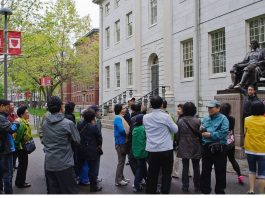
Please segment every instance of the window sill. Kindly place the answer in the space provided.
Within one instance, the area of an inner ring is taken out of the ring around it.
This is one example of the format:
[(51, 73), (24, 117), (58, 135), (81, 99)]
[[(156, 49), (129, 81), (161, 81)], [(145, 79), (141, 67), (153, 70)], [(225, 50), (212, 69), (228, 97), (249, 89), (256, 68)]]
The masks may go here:
[(194, 80), (194, 77), (189, 77), (191, 78), (183, 78), (181, 81), (181, 83), (190, 82)]
[(115, 43), (115, 45), (119, 45), (120, 43), (120, 41), (119, 41)]
[(108, 92), (111, 91), (110, 88), (108, 88), (104, 90), (104, 92)]
[(110, 47), (106, 47), (105, 50), (108, 50), (109, 48)]
[(210, 79), (223, 78), (225, 78), (227, 76), (226, 73), (218, 73), (216, 74), (210, 74), (212, 75), (208, 78)]
[(153, 24), (150, 24), (148, 29), (150, 29), (157, 25), (157, 22)]
[(129, 35), (129, 37), (128, 35), (126, 39), (128, 39), (132, 38), (132, 35)]
[(120, 90), (120, 87), (117, 87), (113, 90), (116, 91)]

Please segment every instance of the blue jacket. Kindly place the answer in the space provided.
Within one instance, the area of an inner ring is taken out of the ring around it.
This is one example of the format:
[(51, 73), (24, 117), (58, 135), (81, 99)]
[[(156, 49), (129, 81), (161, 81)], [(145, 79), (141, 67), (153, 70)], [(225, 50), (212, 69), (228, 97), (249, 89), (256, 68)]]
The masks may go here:
[(118, 117), (117, 114), (114, 118), (114, 131), (115, 145), (118, 145), (126, 143), (126, 135), (125, 130), (122, 123), (122, 120), (119, 115)]
[(17, 126), (15, 123), (11, 123), (7, 117), (9, 115), (3, 112), (0, 112), (0, 154), (7, 154), (11, 153), (15, 151), (15, 147), (14, 140), (12, 136), (13, 133), (17, 131)]
[(226, 144), (227, 140), (227, 136), (229, 128), (229, 122), (227, 118), (223, 114), (219, 113), (213, 116), (207, 116), (203, 119), (202, 124), (203, 127), (206, 131), (211, 133), (211, 138), (202, 138), (203, 143), (201, 144), (205, 145), (210, 143), (219, 142), (222, 144)]

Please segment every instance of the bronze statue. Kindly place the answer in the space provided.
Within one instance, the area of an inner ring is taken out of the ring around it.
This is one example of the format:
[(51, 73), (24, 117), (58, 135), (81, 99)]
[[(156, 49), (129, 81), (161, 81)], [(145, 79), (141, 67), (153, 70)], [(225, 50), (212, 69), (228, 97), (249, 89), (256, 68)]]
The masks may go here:
[(263, 50), (259, 48), (259, 44), (257, 40), (252, 40), (251, 43), (251, 51), (247, 53), (243, 61), (236, 64), (233, 67), (230, 71), (231, 75), (232, 84), (228, 87), (229, 89), (238, 88), (245, 88), (249, 85), (252, 84), (256, 84), (258, 76), (264, 69), (265, 58), (265, 54)]

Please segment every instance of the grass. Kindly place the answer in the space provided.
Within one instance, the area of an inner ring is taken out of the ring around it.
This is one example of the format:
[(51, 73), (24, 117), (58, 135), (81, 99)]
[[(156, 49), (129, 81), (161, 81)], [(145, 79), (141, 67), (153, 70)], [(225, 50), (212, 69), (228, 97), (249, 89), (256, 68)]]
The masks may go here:
[(28, 109), (31, 115), (35, 115), (38, 116), (43, 117), (47, 111), (46, 109), (36, 108), (30, 108)]

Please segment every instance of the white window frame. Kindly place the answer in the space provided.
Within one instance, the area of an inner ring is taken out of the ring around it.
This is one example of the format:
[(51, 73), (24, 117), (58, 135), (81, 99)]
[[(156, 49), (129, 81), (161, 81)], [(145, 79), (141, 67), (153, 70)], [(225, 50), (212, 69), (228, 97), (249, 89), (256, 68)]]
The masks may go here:
[(110, 89), (110, 66), (106, 66), (105, 68), (106, 82), (106, 89)]
[(156, 24), (157, 24), (157, 10), (158, 12), (157, 5), (157, 0), (149, 0), (149, 9), (150, 7), (149, 12), (149, 20), (150, 26), (152, 26)]
[(126, 14), (127, 29), (127, 37), (131, 37), (133, 33), (133, 18), (132, 11)]
[(128, 87), (133, 86), (133, 60), (134, 59), (130, 58), (126, 60), (127, 66), (127, 80), (128, 78), (127, 85), (130, 86)]
[(181, 49), (182, 51), (181, 56), (182, 74), (182, 79), (186, 81), (187, 80), (193, 80), (194, 76), (194, 67), (193, 62), (194, 64), (193, 57), (193, 39), (191, 38), (186, 40), (185, 40), (181, 42)]
[(255, 18), (248, 21), (249, 29), (249, 44), (252, 40), (256, 39), (259, 42), (260, 46), (260, 47), (265, 48), (265, 15), (261, 15), (263, 16), (255, 17)]
[(118, 43), (119, 43), (121, 38), (120, 37), (121, 35), (120, 32), (121, 34), (120, 30), (121, 32), (120, 25), (120, 20), (117, 20), (115, 23), (115, 42)]
[(110, 47), (110, 27), (108, 26), (105, 30), (105, 47), (108, 48)]
[(109, 2), (105, 4), (105, 16), (109, 15), (110, 13), (110, 2)]
[(120, 62), (116, 63), (115, 64), (115, 71), (116, 83), (116, 87), (119, 88), (120, 88), (121, 85), (121, 81), (120, 76), (121, 78), (120, 73)]
[(222, 28), (209, 33), (210, 35), (210, 72), (212, 76), (210, 77), (225, 77), (226, 69), (226, 45), (225, 32), (225, 28)]
[(115, 2), (115, 6), (116, 8), (120, 6), (121, 0), (114, 0)]

